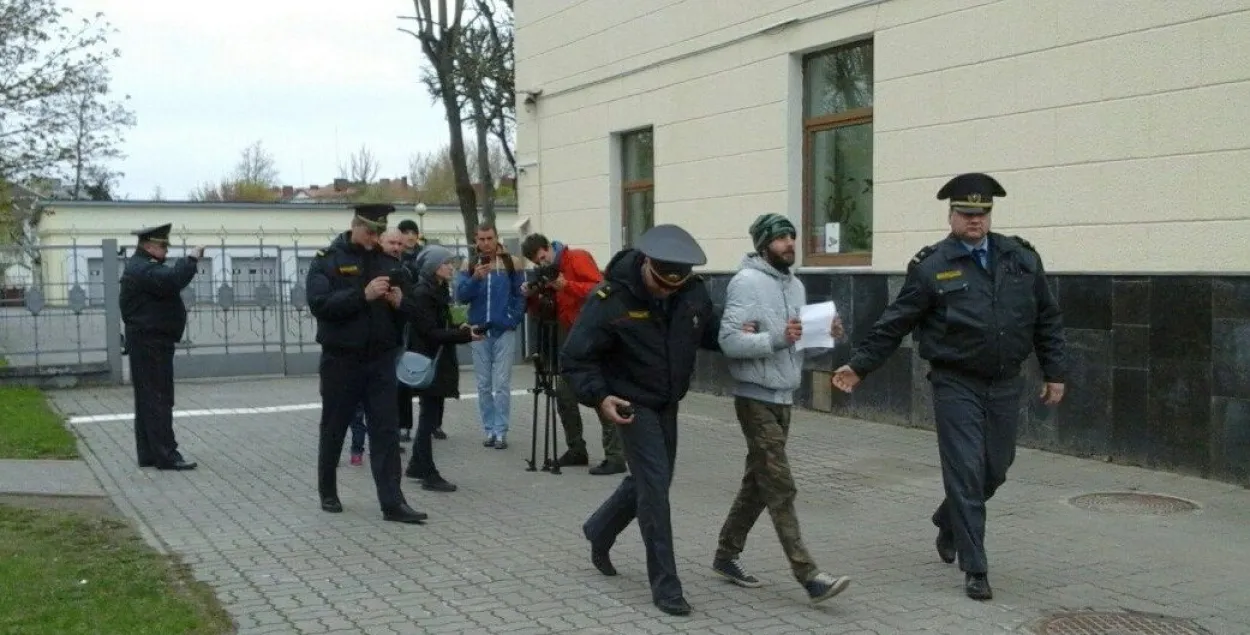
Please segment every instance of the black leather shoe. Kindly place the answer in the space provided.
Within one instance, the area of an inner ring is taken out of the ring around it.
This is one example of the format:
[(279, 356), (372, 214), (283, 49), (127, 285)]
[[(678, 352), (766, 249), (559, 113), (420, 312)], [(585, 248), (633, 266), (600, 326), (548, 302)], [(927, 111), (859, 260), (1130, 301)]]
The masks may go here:
[(561, 467), (570, 466), (585, 466), (589, 464), (589, 458), (587, 453), (583, 450), (582, 451), (569, 449), (556, 460)]
[(441, 428), (435, 428), (432, 432), (432, 437), (435, 439), (444, 440), (448, 438), (446, 433)]
[(592, 544), (591, 553), (591, 561), (593, 566), (602, 574), (606, 576), (616, 576), (617, 572), (610, 559), (609, 554), (609, 550), (597, 547)]
[(158, 470), (187, 471), (197, 469), (198, 464), (194, 462), (190, 462), (180, 459), (172, 463), (162, 464), (155, 465)]
[(340, 501), (337, 497), (323, 497), (321, 500), (321, 509), (326, 512), (333, 513), (343, 513), (343, 507)]
[(425, 478), (421, 488), (429, 491), (449, 493), (457, 491), (457, 486), (447, 481), (443, 477)]
[(155, 467), (156, 463), (150, 460), (140, 460), (137, 465), (141, 468)]
[(415, 510), (405, 503), (393, 508), (383, 510), (383, 516), (384, 520), (409, 524), (421, 524), (428, 518), (427, 514)]
[(685, 599), (679, 596), (675, 598), (657, 599), (654, 602), (657, 607), (664, 612), (670, 615), (681, 616), (690, 615), (692, 608)]
[(942, 562), (949, 564), (955, 561), (957, 554), (954, 544), (954, 540), (953, 533), (948, 530), (940, 529), (935, 544), (937, 552)]
[(968, 597), (975, 600), (983, 601), (992, 599), (993, 595), (992, 590), (985, 573), (966, 573), (965, 591)]

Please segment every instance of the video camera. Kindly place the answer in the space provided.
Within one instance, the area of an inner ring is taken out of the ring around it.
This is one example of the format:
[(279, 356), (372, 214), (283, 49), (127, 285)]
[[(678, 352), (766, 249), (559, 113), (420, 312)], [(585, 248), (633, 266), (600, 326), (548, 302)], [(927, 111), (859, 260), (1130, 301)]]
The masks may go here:
[(534, 269), (534, 280), (533, 284), (540, 287), (544, 287), (553, 282), (559, 277), (560, 273), (555, 263), (551, 263), (539, 266)]

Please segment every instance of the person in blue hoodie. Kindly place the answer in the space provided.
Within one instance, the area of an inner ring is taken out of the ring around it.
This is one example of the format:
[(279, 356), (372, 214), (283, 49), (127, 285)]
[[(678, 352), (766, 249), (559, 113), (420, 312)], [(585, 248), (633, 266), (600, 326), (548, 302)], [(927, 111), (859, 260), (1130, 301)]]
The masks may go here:
[(499, 241), (496, 228), (489, 223), (477, 227), (475, 238), (476, 256), (466, 262), (466, 269), (458, 274), (456, 285), (456, 300), (469, 306), (468, 321), (485, 335), (484, 339), (472, 343), (473, 362), (479, 397), (478, 403), (485, 437), (484, 446), (505, 449), (510, 417), (511, 394), (510, 383), (517, 342), (516, 330), (524, 318), (525, 302), (522, 286), (525, 281), (523, 265), (505, 251)]

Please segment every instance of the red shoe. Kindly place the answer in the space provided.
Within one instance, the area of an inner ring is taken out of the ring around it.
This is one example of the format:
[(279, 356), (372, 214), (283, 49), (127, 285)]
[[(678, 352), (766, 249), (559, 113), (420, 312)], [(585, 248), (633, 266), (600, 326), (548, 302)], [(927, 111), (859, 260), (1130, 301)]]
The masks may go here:
[(362, 454), (352, 453), (350, 460), (350, 466), (362, 466), (363, 463)]

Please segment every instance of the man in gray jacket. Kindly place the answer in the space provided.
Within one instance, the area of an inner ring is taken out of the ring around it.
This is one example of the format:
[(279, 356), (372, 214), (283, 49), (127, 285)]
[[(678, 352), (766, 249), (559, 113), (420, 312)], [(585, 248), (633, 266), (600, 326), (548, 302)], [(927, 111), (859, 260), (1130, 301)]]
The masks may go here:
[[(718, 340), (736, 383), (734, 390), (736, 414), (747, 442), (746, 468), (740, 489), (720, 533), (719, 543), (712, 567), (715, 572), (743, 587), (759, 587), (762, 583), (743, 569), (738, 560), (749, 532), (761, 513), (767, 507), (793, 572), (813, 603), (824, 601), (843, 591), (850, 583), (849, 577), (820, 572), (803, 544), (794, 504), (797, 491), (785, 451), (795, 390), (800, 386), (804, 353), (794, 348), (803, 331), (798, 313), (805, 303), (805, 288), (790, 270), (795, 260), (796, 227), (785, 217), (778, 214), (765, 214), (756, 219), (749, 231), (756, 251), (744, 257), (739, 271), (730, 281)], [(841, 321), (835, 318), (829, 329), (836, 339), (842, 336)]]

